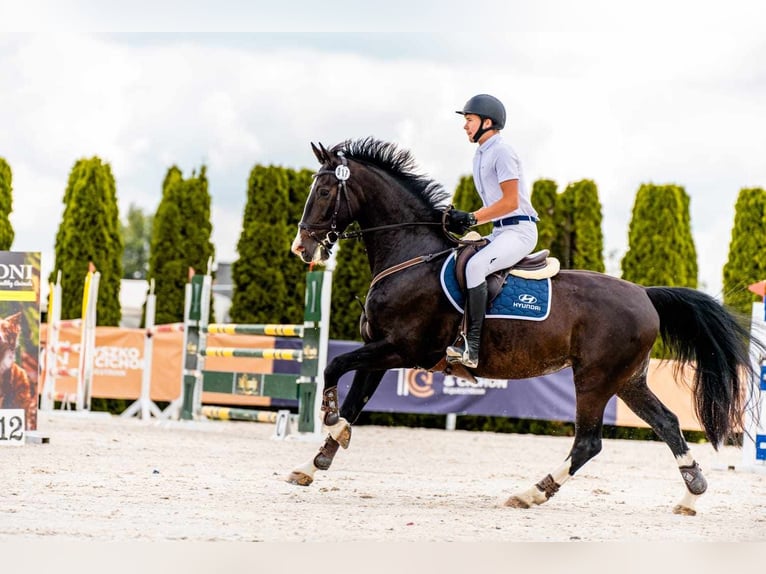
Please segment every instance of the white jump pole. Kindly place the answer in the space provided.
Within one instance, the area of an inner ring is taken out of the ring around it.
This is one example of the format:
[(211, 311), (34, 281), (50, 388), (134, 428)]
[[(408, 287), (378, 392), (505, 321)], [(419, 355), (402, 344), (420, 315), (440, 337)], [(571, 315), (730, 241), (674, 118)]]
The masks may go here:
[(150, 395), (151, 385), (153, 350), (153, 343), (155, 331), (156, 300), (154, 279), (151, 279), (146, 299), (145, 312), (145, 327), (143, 365), (141, 389), (139, 398), (126, 409), (120, 416), (127, 418), (138, 415), (141, 420), (149, 420), (153, 416), (158, 419), (162, 417), (162, 412), (152, 400)]

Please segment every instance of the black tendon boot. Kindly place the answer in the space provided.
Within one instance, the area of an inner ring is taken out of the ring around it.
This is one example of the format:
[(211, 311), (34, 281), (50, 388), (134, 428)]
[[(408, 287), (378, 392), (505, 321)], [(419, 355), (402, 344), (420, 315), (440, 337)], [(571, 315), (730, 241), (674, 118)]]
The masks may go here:
[(448, 362), (461, 362), (464, 366), (475, 369), (478, 365), (481, 334), (487, 305), (487, 285), (485, 281), (476, 287), (467, 289), (466, 306), (465, 310), (466, 316), (466, 330), (463, 346), (449, 346), (446, 351)]

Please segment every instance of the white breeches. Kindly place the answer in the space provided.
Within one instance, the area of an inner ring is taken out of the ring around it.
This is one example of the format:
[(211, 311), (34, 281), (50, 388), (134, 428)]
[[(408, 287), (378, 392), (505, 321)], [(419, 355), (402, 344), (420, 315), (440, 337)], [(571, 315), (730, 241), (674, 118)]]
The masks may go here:
[(537, 225), (532, 222), (521, 221), (517, 224), (493, 229), (493, 233), (487, 237), (491, 242), (469, 259), (466, 269), (466, 282), (468, 288), (474, 288), (481, 284), (490, 273), (509, 267), (515, 264), (535, 249), (538, 237)]

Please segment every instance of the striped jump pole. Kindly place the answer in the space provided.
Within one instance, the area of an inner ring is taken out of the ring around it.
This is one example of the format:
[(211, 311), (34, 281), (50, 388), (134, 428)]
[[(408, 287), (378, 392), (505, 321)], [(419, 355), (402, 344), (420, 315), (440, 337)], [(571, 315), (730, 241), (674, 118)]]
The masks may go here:
[[(187, 287), (186, 307), (184, 327), (184, 359), (183, 394), (180, 418), (188, 420), (203, 417), (243, 420), (263, 420), (263, 416), (240, 409), (202, 406), (202, 391), (264, 397), (264, 405), (273, 400), (298, 401), (298, 432), (321, 434), (321, 394), (323, 390), (323, 372), (327, 361), (331, 268), (324, 271), (309, 271), (306, 276), (304, 324), (208, 324), (212, 280), (209, 274), (204, 276), (194, 275)], [(276, 373), (223, 372), (205, 370), (205, 360), (209, 357), (237, 357), (299, 362), (300, 374)], [(300, 341), (301, 349), (214, 347), (208, 347), (208, 338), (210, 334), (253, 335), (294, 338)]]
[[(84, 282), (81, 319), (61, 320), (62, 299), (61, 270), (57, 272), (56, 283), (49, 283), (47, 344), (45, 351), (45, 362), (44, 381), (40, 399), (39, 410), (53, 410), (57, 397), (61, 395), (56, 389), (57, 379), (61, 377), (72, 377), (77, 379), (75, 408), (86, 411), (90, 409), (95, 348), (96, 307), (100, 274), (91, 265)], [(61, 328), (72, 327), (80, 329), (80, 343), (73, 343), (59, 340)], [(78, 368), (68, 368), (64, 363), (68, 353), (78, 354)]]

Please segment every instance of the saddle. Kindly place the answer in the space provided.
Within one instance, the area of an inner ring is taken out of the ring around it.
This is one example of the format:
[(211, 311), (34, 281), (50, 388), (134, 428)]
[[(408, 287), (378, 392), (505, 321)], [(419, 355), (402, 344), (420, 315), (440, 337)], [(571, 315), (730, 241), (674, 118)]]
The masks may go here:
[[(512, 267), (497, 271), (487, 276), (487, 303), (488, 309), (501, 292), (509, 274), (529, 279), (544, 279), (556, 275), (561, 267), (558, 259), (549, 257), (550, 251), (544, 248), (525, 257)], [(466, 280), (465, 271), (468, 260), (490, 242), (482, 238), (475, 232), (471, 232), (462, 238), (475, 242), (465, 245), (458, 249), (456, 256), (455, 271), (456, 278), (461, 290), (466, 292)], [(466, 367), (459, 363), (449, 363), (445, 357), (428, 370), (432, 372), (442, 372), (446, 375), (453, 375), (476, 384), (475, 376)], [(460, 341), (460, 335), (456, 340)]]
[[(550, 252), (547, 248), (526, 256), (515, 265), (509, 268), (497, 271), (487, 276), (487, 289), (488, 293), (487, 302), (488, 308), (501, 292), (506, 279), (509, 274), (529, 279), (542, 279), (554, 276), (558, 273), (560, 266), (558, 259), (549, 257)], [(456, 255), (455, 271), (458, 284), (464, 293), (466, 290), (466, 280), (465, 271), (468, 260), (490, 242), (485, 239), (479, 239), (475, 242), (459, 248)], [(472, 232), (463, 237), (473, 241), (472, 234), (478, 237), (478, 233)]]

